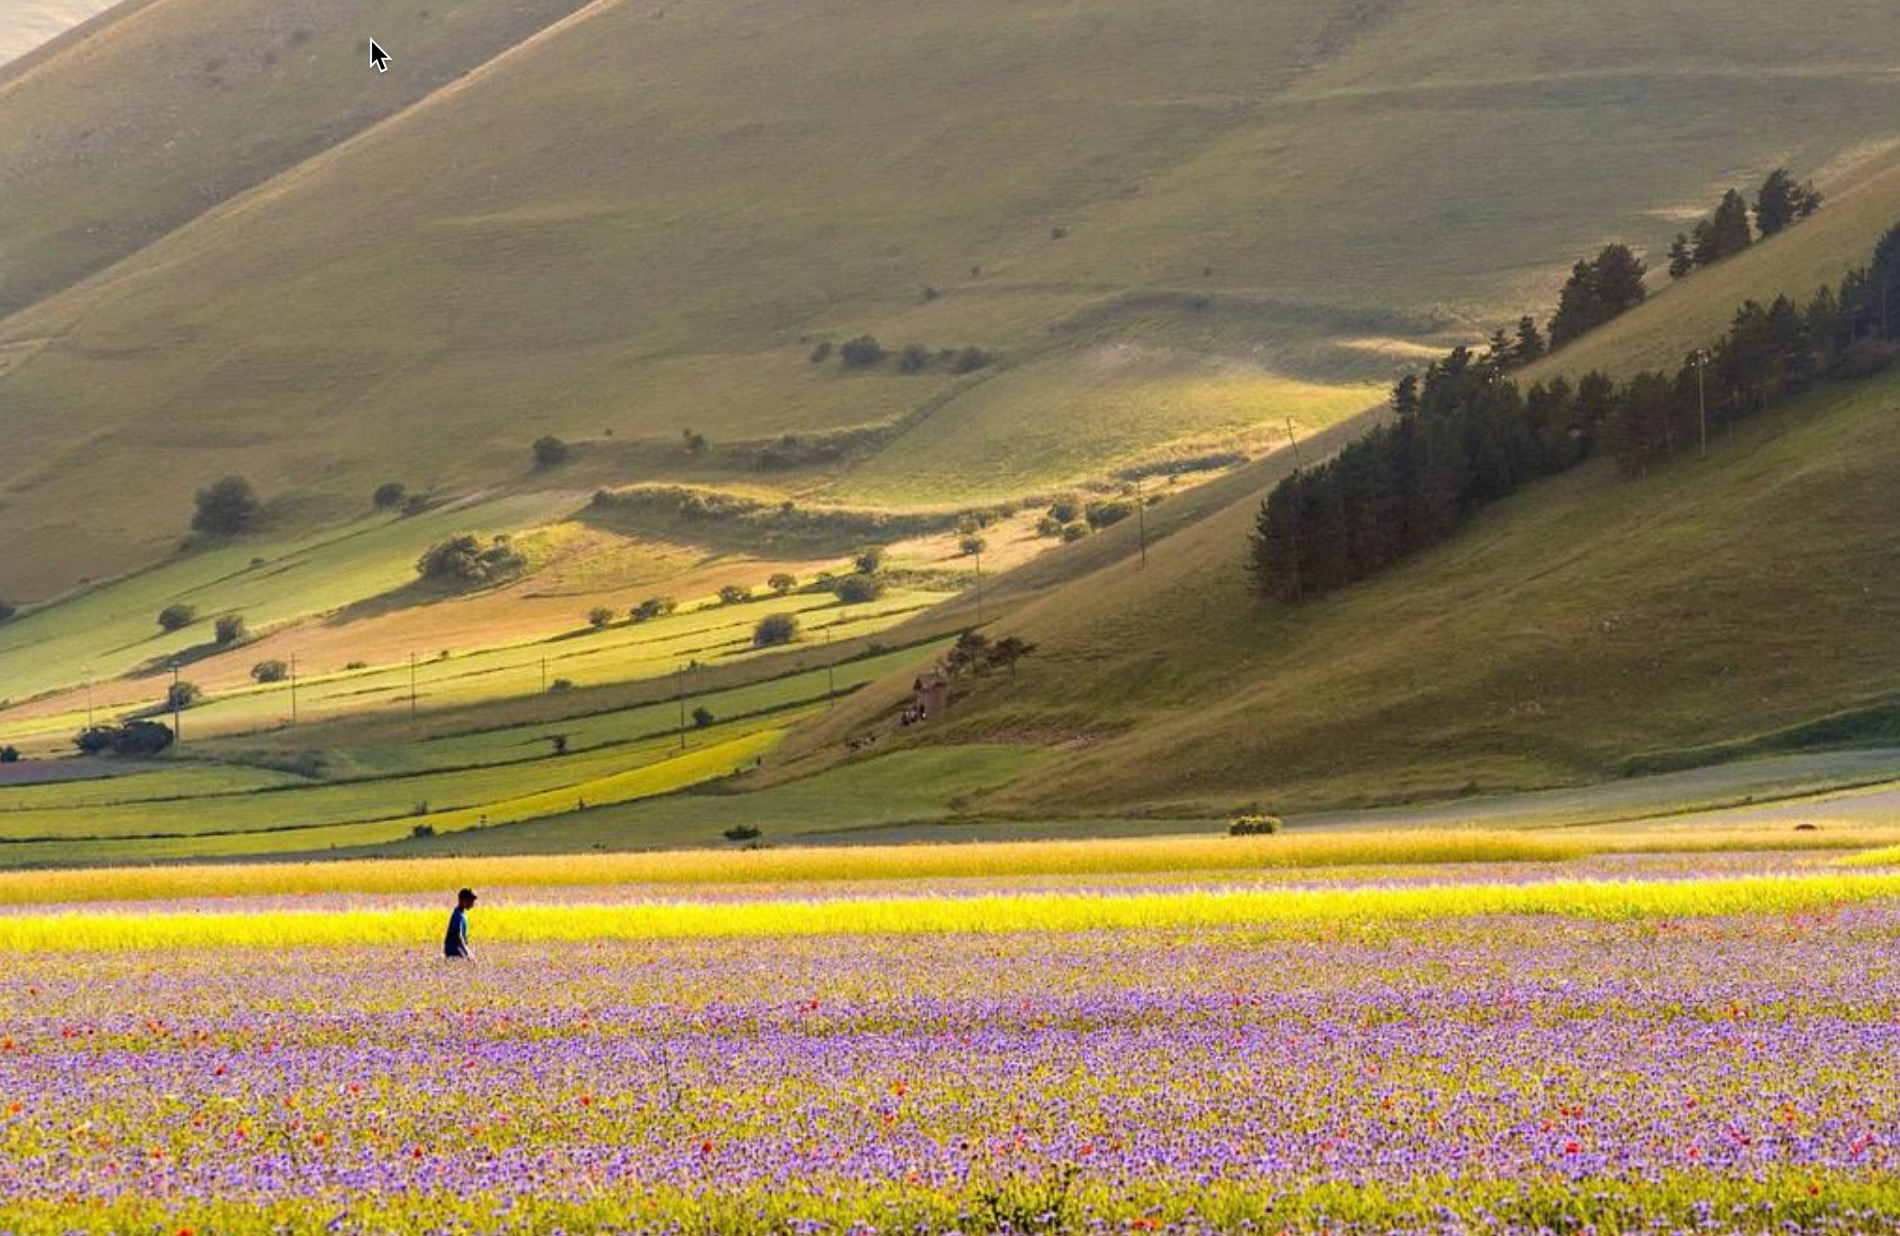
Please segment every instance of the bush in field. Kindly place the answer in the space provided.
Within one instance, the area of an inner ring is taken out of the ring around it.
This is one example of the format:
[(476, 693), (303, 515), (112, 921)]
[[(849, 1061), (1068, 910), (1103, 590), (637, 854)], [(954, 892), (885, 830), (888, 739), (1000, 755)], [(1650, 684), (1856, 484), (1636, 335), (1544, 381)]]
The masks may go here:
[(161, 610), (157, 617), (157, 622), (161, 629), (169, 633), (181, 630), (197, 620), (198, 612), (194, 606), (182, 603), (174, 603)]
[(165, 700), (165, 707), (169, 710), (181, 710), (192, 707), (201, 701), (203, 697), (202, 689), (195, 683), (185, 680), (173, 683), (168, 688)]
[(1074, 522), (1063, 527), (1061, 535), (1063, 543), (1072, 543), (1084, 538), (1089, 535), (1090, 530), (1087, 524), (1080, 522)]
[(710, 449), (709, 442), (705, 435), (690, 428), (684, 428), (682, 432), (682, 444), (689, 455), (699, 456), (704, 454)]
[(221, 479), (196, 494), (196, 512), (191, 523), (192, 530), (216, 536), (236, 536), (253, 530), (261, 519), (262, 507), (251, 484), (243, 478), (233, 475)]
[(970, 534), (960, 538), (958, 545), (960, 555), (964, 556), (979, 555), (987, 548), (987, 540), (980, 535)]
[(375, 507), (382, 510), (394, 509), (402, 504), (407, 496), (405, 485), (400, 482), (391, 481), (380, 485), (373, 493), (372, 500)]
[(854, 560), (854, 567), (857, 572), (864, 574), (874, 574), (882, 568), (886, 556), (883, 547), (872, 546), (859, 551)]
[(548, 434), (534, 441), (531, 447), (531, 452), (534, 464), (538, 468), (551, 468), (568, 462), (571, 456), (570, 447), (561, 439)]
[(175, 739), (172, 730), (162, 723), (144, 720), (134, 720), (122, 726), (95, 726), (82, 731), (75, 739), (75, 745), (82, 754), (129, 756), (155, 755), (169, 747)]
[(833, 349), (832, 341), (826, 340), (820, 342), (813, 347), (808, 358), (811, 363), (816, 364), (821, 363), (829, 358)]
[(587, 616), (590, 626), (597, 630), (606, 628), (615, 620), (615, 611), (605, 606), (590, 609)]
[(1284, 825), (1279, 817), (1257, 812), (1248, 812), (1235, 816), (1229, 823), (1229, 834), (1235, 836), (1249, 836), (1272, 835), (1279, 833)]
[(1085, 518), (1090, 527), (1097, 530), (1111, 526), (1122, 521), (1135, 513), (1135, 507), (1131, 501), (1120, 499), (1090, 503), (1085, 512)]
[(922, 344), (913, 343), (905, 346), (899, 354), (898, 365), (900, 371), (906, 374), (915, 374), (921, 372), (927, 367), (930, 357), (928, 349)]
[(0, 747), (0, 764), (10, 764), (19, 762), (21, 757), (17, 748), (10, 745)]
[(955, 371), (960, 374), (967, 374), (987, 367), (993, 359), (989, 353), (980, 347), (968, 346), (957, 352), (954, 364)]
[(857, 573), (840, 578), (833, 582), (833, 590), (841, 604), (863, 604), (877, 599), (883, 594), (883, 583), (877, 576), (864, 573)]
[(631, 610), (629, 616), (631, 621), (638, 623), (669, 615), (676, 611), (677, 603), (672, 597), (652, 597), (644, 600)]
[(218, 617), (214, 624), (214, 637), (217, 644), (227, 646), (237, 643), (247, 638), (249, 634), (246, 622), (242, 615), (228, 614)]
[(565, 692), (573, 689), (574, 683), (570, 679), (563, 677), (557, 677), (549, 683), (548, 691), (553, 692)]
[(761, 648), (789, 644), (797, 639), (800, 628), (798, 617), (790, 614), (772, 614), (763, 618), (756, 624), (752, 640), (754, 647)]
[(287, 663), (281, 660), (273, 659), (260, 662), (253, 666), (250, 672), (252, 679), (261, 684), (277, 683), (287, 679), (289, 671)]
[(1036, 532), (1039, 537), (1057, 537), (1061, 535), (1064, 525), (1052, 515), (1045, 515), (1038, 521)]
[(788, 573), (775, 573), (768, 579), (768, 585), (775, 594), (782, 596), (788, 594), (798, 587), (796, 577)]
[(719, 590), (718, 597), (721, 603), (727, 605), (734, 605), (742, 603), (750, 598), (750, 590), (737, 585), (728, 585)]
[(1049, 516), (1064, 525), (1072, 523), (1082, 517), (1082, 500), (1076, 495), (1067, 495), (1054, 500), (1048, 510)]
[(723, 835), (729, 842), (740, 843), (755, 840), (762, 836), (762, 831), (755, 827), (747, 825), (736, 825), (723, 831)]
[(715, 714), (702, 705), (694, 709), (691, 715), (695, 728), (704, 729), (710, 727), (716, 720)]
[(886, 354), (884, 348), (873, 336), (863, 335), (845, 342), (838, 349), (841, 360), (845, 367), (859, 369), (872, 367), (880, 362)]
[(468, 586), (498, 582), (520, 574), (526, 567), (526, 559), (504, 539), (497, 537), (486, 546), (473, 534), (461, 534), (431, 547), (417, 562), (418, 575), (431, 582), (453, 586)]

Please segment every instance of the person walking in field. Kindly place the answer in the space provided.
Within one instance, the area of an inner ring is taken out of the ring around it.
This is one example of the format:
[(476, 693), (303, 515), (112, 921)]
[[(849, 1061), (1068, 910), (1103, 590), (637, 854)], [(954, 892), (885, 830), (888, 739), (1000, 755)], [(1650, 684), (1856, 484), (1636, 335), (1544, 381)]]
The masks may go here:
[(466, 912), (474, 908), (478, 896), (470, 889), (464, 888), (458, 892), (457, 904), (450, 917), (444, 943), (444, 950), (446, 958), (467, 960), (471, 959), (468, 946), (469, 934)]

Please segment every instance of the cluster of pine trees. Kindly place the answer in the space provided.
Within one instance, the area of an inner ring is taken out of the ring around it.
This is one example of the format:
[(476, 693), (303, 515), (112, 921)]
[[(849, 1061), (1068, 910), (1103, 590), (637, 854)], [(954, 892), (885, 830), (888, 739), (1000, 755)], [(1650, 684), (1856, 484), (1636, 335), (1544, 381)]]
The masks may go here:
[(1839, 288), (1825, 287), (1803, 307), (1782, 296), (1766, 307), (1752, 300), (1738, 309), (1731, 329), (1713, 348), (1692, 353), (1674, 375), (1648, 371), (1620, 385), (1598, 371), (1585, 375), (1574, 386), (1562, 376), (1521, 391), (1508, 372), (1530, 355), (1522, 322), (1515, 342), (1500, 332), (1485, 354), (1460, 346), (1417, 378), (1409, 375), (1393, 389), (1394, 420), (1357, 439), (1329, 462), (1293, 473), (1273, 489), (1260, 509), (1253, 535), (1253, 568), (1259, 592), (1278, 601), (1298, 602), (1360, 580), (1450, 535), (1473, 512), (1539, 477), (1563, 472), (1599, 451), (1611, 454), (1624, 475), (1640, 475), (1656, 458), (1706, 446), (1707, 433), (1764, 408), (1819, 378), (1865, 376), (1891, 360), (1900, 308), (1900, 225), (1883, 238), (1869, 265), (1850, 273)]
[(1691, 233), (1679, 233), (1670, 247), (1669, 273), (1676, 280), (1743, 251), (1755, 241), (1757, 229), (1764, 240), (1813, 215), (1822, 206), (1823, 196), (1810, 181), (1797, 183), (1786, 169), (1778, 168), (1771, 172), (1757, 191), (1752, 224), (1749, 204), (1739, 191), (1732, 188), (1725, 193), (1712, 215), (1698, 222)]

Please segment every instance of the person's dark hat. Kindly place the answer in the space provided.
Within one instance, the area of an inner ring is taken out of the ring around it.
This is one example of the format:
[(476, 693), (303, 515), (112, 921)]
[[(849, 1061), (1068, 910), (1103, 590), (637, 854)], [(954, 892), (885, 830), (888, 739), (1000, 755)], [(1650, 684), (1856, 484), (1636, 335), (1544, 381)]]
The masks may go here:
[(477, 894), (471, 889), (464, 887), (458, 892), (458, 900), (464, 900), (473, 901), (477, 900)]

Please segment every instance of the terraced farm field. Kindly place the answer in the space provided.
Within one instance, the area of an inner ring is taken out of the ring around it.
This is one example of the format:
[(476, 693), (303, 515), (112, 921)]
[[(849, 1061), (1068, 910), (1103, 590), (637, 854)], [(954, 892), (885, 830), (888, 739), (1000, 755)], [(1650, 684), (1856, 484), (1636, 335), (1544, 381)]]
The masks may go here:
[[(1900, 875), (1811, 851), (1763, 853), (1739, 833), (1718, 854), (1642, 854), (1656, 839), (1438, 833), (1150, 842), (235, 868), (184, 870), (48, 873), (0, 877), (0, 1225), (11, 1231), (918, 1232), (1893, 1231), (1900, 1024)], [(437, 957), (441, 888), (482, 881), (471, 963)]]

